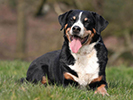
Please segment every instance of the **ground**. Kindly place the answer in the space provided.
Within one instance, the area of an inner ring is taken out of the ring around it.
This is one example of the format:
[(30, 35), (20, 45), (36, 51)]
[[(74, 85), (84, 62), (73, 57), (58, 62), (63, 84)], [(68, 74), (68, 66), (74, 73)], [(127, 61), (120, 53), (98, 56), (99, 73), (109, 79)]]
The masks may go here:
[(80, 89), (75, 87), (69, 86), (65, 88), (61, 87), (63, 86), (58, 86), (54, 85), (54, 86), (49, 85), (46, 87), (40, 83), (36, 85), (30, 84), (19, 84), (18, 81), (20, 78), (25, 77), (26, 77), (26, 72), (30, 63), (28, 62), (21, 61), (15, 60), (17, 61), (0, 61), (0, 99), (3, 100), (133, 100), (133, 82), (132, 78), (133, 76), (132, 71), (133, 73), (133, 68), (124, 66), (115, 67), (117, 66), (109, 67), (107, 65), (106, 73), (108, 85), (108, 89), (107, 90), (110, 95), (111, 96), (106, 96), (102, 97), (102, 95), (94, 95), (94, 91), (90, 90), (89, 91), (85, 89)]

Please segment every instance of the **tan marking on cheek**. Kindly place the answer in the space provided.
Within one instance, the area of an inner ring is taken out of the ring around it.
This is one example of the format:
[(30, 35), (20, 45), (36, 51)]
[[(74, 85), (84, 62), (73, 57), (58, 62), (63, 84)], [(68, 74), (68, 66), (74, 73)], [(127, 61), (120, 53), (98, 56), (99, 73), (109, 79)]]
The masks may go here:
[(94, 35), (95, 33), (96, 35), (96, 30), (93, 28)]
[(65, 30), (67, 28), (68, 24), (66, 24), (65, 26)]
[(71, 28), (67, 28), (68, 24), (65, 25), (65, 30), (67, 31), (65, 31), (67, 39), (70, 41), (68, 42), (71, 42), (69, 32)]
[(69, 41), (70, 42), (71, 42), (70, 37), (68, 33), (66, 33), (67, 38)]
[(89, 37), (89, 40), (87, 44), (90, 44), (91, 41), (94, 36), (93, 32)]
[(92, 31), (89, 30), (86, 32), (90, 34), (88, 42), (85, 44), (91, 44), (89, 43), (93, 40), (92, 39), (96, 33), (96, 31), (93, 27), (93, 34)]
[(73, 77), (72, 78), (72, 74), (71, 76), (70, 74), (66, 72), (65, 74), (64, 72), (64, 75), (65, 79), (70, 80), (71, 80), (75, 81)]
[(44, 76), (43, 75), (41, 83), (44, 84), (46, 84), (48, 81), (48, 79)]
[(84, 32), (87, 34), (90, 35), (92, 34), (91, 30), (89, 30)]
[[(66, 32), (66, 36), (69, 41), (70, 42), (71, 42), (69, 32), (71, 28), (67, 28), (65, 34)], [(66, 24), (65, 26), (67, 27)]]
[(86, 30), (86, 28), (84, 28), (85, 31), (83, 36), (81, 37), (87, 37), (85, 36), (91, 35), (92, 32), (90, 30)]

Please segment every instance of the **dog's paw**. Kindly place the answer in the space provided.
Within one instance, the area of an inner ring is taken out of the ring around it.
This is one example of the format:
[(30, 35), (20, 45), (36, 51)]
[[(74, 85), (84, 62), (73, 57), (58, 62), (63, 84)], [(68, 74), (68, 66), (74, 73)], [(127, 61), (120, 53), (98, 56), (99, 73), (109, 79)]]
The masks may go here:
[(108, 94), (106, 89), (105, 86), (106, 85), (101, 85), (101, 87), (100, 85), (94, 93), (95, 94), (100, 93), (98, 94), (102, 94), (102, 96), (106, 96), (105, 95), (109, 96), (109, 94)]

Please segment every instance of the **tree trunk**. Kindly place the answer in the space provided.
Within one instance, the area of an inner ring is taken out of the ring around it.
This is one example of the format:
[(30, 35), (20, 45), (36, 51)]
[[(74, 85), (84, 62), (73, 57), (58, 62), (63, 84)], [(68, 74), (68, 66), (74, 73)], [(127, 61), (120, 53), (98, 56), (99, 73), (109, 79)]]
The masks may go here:
[(17, 12), (18, 14), (18, 30), (17, 37), (17, 41), (16, 54), (17, 52), (16, 58), (19, 59), (23, 60), (25, 58), (26, 52), (26, 22), (25, 7), (25, 0), (18, 0)]

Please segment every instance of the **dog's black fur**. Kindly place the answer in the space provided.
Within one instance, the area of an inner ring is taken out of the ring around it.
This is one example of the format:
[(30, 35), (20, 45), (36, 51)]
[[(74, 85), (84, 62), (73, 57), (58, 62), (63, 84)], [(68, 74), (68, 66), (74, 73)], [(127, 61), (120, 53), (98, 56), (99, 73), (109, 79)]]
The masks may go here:
[[(70, 73), (78, 78), (79, 77), (76, 71), (71, 69), (68, 65), (74, 65), (76, 61), (71, 52), (69, 45), (69, 41), (66, 35), (66, 29), (71, 27), (74, 23), (74, 21), (70, 18), (73, 16), (77, 16), (78, 19), (79, 12), (83, 12), (83, 14), (82, 18), (83, 20), (86, 16), (89, 20), (89, 26), (88, 23), (83, 22), (84, 26), (87, 30), (92, 30), (90, 31), (94, 32), (93, 27), (96, 31), (96, 33), (92, 39), (90, 43), (91, 44), (97, 41), (100, 42), (94, 46), (95, 50), (97, 51), (97, 55), (99, 67), (99, 71), (98, 75), (103, 77), (102, 78), (100, 81), (98, 81), (88, 84), (91, 87), (89, 88), (93, 88), (93, 89), (100, 86), (101, 84), (105, 84), (107, 86), (105, 75), (105, 69), (107, 62), (108, 58), (107, 57), (107, 50), (104, 44), (103, 43), (101, 35), (101, 31), (103, 31), (106, 27), (108, 24), (108, 23), (103, 17), (96, 13), (95, 12), (78, 10), (71, 10), (59, 16), (59, 23), (62, 25), (61, 30), (64, 29), (64, 43), (61, 50), (51, 52), (47, 53), (36, 59), (32, 62), (27, 72), (27, 75), (26, 80), (33, 83), (37, 83), (40, 81), (42, 81), (42, 77), (45, 76), (48, 78), (48, 82), (54, 84), (54, 83), (58, 84), (62, 84), (65, 86), (69, 84), (69, 83), (73, 83), (74, 81), (69, 79), (65, 79), (64, 74), (65, 72), (69, 72)], [(67, 26), (65, 29), (65, 25), (67, 24)], [(78, 82), (74, 82), (77, 84), (78, 84)], [(100, 37), (100, 41), (99, 39)]]

